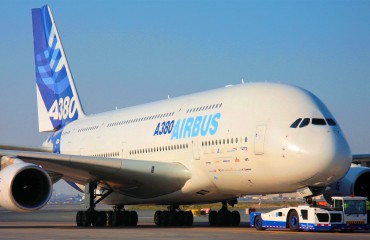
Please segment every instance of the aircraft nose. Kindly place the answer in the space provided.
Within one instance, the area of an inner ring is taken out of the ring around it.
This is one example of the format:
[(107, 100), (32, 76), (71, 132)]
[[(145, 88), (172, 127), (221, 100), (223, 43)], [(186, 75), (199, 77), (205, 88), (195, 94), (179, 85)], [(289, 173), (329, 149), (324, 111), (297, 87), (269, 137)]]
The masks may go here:
[(316, 135), (321, 137), (318, 139), (312, 138), (313, 141), (310, 144), (306, 144), (307, 148), (303, 149), (303, 158), (307, 165), (305, 167), (311, 170), (312, 176), (311, 178), (307, 180), (311, 186), (326, 186), (339, 180), (346, 174), (350, 167), (352, 159), (351, 151), (347, 142), (343, 135), (338, 131), (328, 131), (324, 134)]

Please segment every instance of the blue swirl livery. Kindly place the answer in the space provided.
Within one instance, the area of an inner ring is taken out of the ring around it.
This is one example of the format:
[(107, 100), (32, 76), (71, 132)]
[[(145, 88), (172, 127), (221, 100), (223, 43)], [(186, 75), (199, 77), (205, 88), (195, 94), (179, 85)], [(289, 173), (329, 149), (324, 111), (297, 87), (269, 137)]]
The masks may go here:
[(85, 116), (77, 93), (71, 73), (69, 69), (56, 26), (50, 9), (47, 5), (40, 8), (32, 9), (35, 62), (36, 76), (37, 101), (38, 105), (39, 132), (54, 132), (71, 122)]

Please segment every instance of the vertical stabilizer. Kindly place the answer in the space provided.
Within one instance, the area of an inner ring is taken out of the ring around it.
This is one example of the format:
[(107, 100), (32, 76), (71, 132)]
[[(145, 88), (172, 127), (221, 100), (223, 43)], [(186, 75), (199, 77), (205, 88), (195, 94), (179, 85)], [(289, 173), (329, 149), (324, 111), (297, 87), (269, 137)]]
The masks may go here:
[(36, 85), (38, 110), (39, 128), (39, 132), (56, 131), (72, 121), (79, 119), (85, 116), (74, 83), (67, 61), (51, 11), (48, 5), (46, 5), (40, 8), (32, 9), (33, 32), (34, 40), (35, 65), (36, 73)]

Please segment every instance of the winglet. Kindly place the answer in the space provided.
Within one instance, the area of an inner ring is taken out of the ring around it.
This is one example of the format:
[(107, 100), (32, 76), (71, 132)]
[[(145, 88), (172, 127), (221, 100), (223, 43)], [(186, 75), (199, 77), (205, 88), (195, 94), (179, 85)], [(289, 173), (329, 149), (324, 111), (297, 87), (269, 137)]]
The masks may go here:
[(44, 7), (32, 9), (33, 32), (34, 40), (35, 65), (36, 69), (36, 85), (39, 123), (39, 132), (52, 132), (57, 130), (69, 123), (85, 116), (67, 61), (51, 11), (48, 5), (42, 6)]

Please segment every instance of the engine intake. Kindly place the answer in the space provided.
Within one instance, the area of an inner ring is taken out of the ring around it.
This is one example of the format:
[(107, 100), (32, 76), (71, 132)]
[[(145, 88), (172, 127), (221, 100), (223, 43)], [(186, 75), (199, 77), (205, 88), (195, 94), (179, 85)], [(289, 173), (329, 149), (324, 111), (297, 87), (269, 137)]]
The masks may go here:
[(353, 164), (348, 172), (342, 179), (328, 187), (323, 194), (326, 201), (331, 204), (332, 203), (331, 196), (361, 196), (366, 197), (370, 200), (370, 168), (358, 166)]
[(20, 212), (27, 212), (37, 210), (44, 206), (50, 199), (52, 192), (52, 183), (48, 174), (40, 167), (33, 164), (22, 162), (21, 160), (17, 159), (16, 163), (5, 167), (5, 168), (0, 171), (0, 205), (10, 210)]

